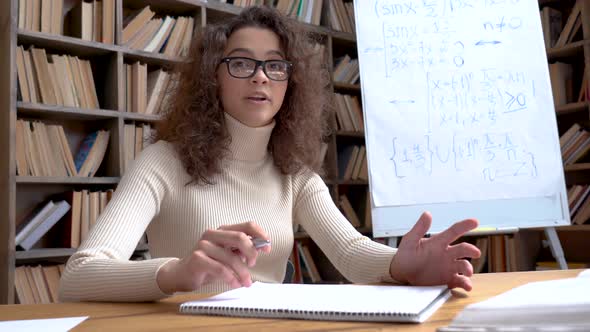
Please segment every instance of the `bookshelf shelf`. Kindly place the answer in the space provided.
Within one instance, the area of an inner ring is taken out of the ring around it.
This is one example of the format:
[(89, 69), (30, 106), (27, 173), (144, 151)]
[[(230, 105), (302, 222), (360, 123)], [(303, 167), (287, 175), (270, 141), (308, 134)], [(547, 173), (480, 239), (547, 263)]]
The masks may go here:
[(153, 65), (167, 67), (172, 67), (176, 65), (180, 64), (186, 61), (186, 59), (179, 57), (174, 57), (165, 55), (160, 53), (148, 52), (140, 50), (131, 49), (126, 47), (120, 46), (122, 52), (123, 52), (125, 59), (128, 59), (132, 61), (137, 61), (148, 64)]
[(590, 169), (590, 163), (575, 163), (577, 164), (566, 165), (565, 167), (565, 171), (568, 172), (587, 171), (589, 171)]
[(198, 1), (208, 10), (222, 12), (226, 14), (235, 15), (239, 14), (239, 12), (244, 8), (230, 4), (226, 3), (222, 3), (218, 1), (211, 1), (203, 2), (205, 3)]
[(17, 34), (18, 44), (36, 45), (35, 47), (48, 49), (70, 54), (82, 56), (92, 56), (103, 55), (115, 52), (120, 51), (120, 47), (115, 45), (83, 40), (78, 38), (47, 33), (37, 32), (19, 29)]
[(356, 38), (355, 34), (353, 34), (345, 32), (333, 30), (331, 30), (330, 33), (334, 40), (334, 42), (345, 42), (352, 43), (356, 44)]
[(121, 178), (117, 177), (94, 177), (90, 178), (82, 177), (44, 177), (22, 176), (16, 176), (16, 184), (61, 184), (65, 185), (84, 184), (92, 185), (93, 184), (117, 184)]
[(334, 89), (336, 92), (351, 93), (360, 93), (361, 89), (360, 84), (351, 84), (339, 82), (334, 82)]
[(83, 56), (92, 56), (103, 55), (111, 53), (120, 52), (124, 54), (125, 58), (150, 64), (162, 66), (171, 66), (179, 64), (186, 60), (180, 57), (168, 56), (164, 54), (131, 49), (125, 46), (108, 44), (84, 40), (77, 38), (46, 33), (27, 31), (29, 30), (19, 30), (17, 35), (19, 44), (35, 45), (36, 47)]
[[(22, 264), (30, 262), (34, 262), (39, 260), (56, 259), (66, 259), (73, 254), (76, 250), (76, 248), (43, 248), (41, 249), (34, 249), (26, 251), (15, 251), (15, 259), (17, 264)], [(138, 245), (135, 251), (136, 253), (143, 252), (147, 251), (149, 249), (147, 245), (142, 243)]]
[(584, 101), (582, 102), (570, 103), (556, 107), (556, 113), (558, 116), (561, 115), (565, 115), (583, 111), (587, 111), (590, 104), (588, 102)]
[(564, 2), (561, 0), (539, 0), (539, 6), (554, 5), (558, 5)]
[(576, 184), (581, 184), (590, 183), (590, 163), (574, 163), (576, 164), (566, 165), (564, 167), (566, 183), (569, 186)]
[(126, 112), (120, 112), (122, 113), (122, 117), (127, 120), (133, 120), (147, 122), (153, 123), (161, 120), (161, 116), (157, 115), (151, 115), (138, 113)]
[(148, 5), (154, 10), (158, 12), (163, 10), (167, 12), (183, 12), (194, 11), (200, 7), (205, 5), (209, 3), (207, 1), (193, 0), (123, 0), (123, 6), (126, 8), (140, 8), (144, 7)]
[(582, 231), (586, 232), (590, 231), (590, 224), (583, 224), (581, 225), (571, 225), (560, 227), (556, 227), (556, 230), (560, 232), (572, 232)]
[(365, 138), (364, 132), (352, 131), (348, 131), (340, 130), (336, 132), (336, 134), (337, 136), (346, 137)]
[(368, 181), (362, 180), (338, 180), (338, 184), (341, 185), (357, 185), (361, 186), (368, 185)]
[(583, 55), (585, 45), (590, 45), (590, 40), (582, 40), (580, 41), (574, 42), (558, 48), (551, 48), (547, 50), (547, 57), (550, 62), (560, 59), (579, 56)]
[(78, 120), (98, 120), (103, 119), (116, 118), (120, 116), (120, 112), (111, 110), (84, 109), (68, 107), (57, 105), (49, 105), (33, 103), (27, 103), (19, 101), (17, 103), (17, 108), (19, 115), (31, 115), (46, 119), (52, 119), (58, 117), (61, 119)]
[(18, 263), (25, 263), (31, 261), (41, 260), (46, 259), (65, 259), (73, 254), (77, 250), (74, 248), (46, 248), (42, 249), (34, 249), (27, 251), (15, 251), (15, 258)]

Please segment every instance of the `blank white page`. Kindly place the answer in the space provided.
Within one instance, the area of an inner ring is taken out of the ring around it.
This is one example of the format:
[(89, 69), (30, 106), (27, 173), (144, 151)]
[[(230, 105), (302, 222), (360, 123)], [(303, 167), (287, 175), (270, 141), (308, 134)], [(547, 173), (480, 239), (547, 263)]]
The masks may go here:
[[(181, 305), (181, 312), (190, 313), (212, 313), (211, 309), (215, 310), (214, 314), (226, 314), (223, 309), (258, 309), (257, 313), (265, 311), (287, 311), (292, 314), (296, 313), (300, 316), (304, 316), (308, 313), (327, 312), (334, 312), (346, 314), (379, 314), (399, 316), (420, 316), (434, 302), (444, 302), (445, 298), (441, 299), (447, 292), (447, 286), (379, 286), (357, 285), (328, 285), (306, 284), (274, 284), (255, 282), (251, 287), (235, 289), (206, 299), (187, 302)], [(422, 316), (429, 316), (437, 307)]]

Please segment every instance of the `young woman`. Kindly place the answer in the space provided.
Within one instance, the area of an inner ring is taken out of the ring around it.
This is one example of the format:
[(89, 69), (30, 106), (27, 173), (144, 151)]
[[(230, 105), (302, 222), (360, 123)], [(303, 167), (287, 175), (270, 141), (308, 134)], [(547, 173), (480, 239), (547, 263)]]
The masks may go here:
[[(418, 285), (445, 284), (471, 290), (472, 265), (463, 258), (480, 256), (477, 248), (467, 243), (449, 244), (478, 224), (475, 220), (465, 220), (428, 239), (423, 238), (432, 220), (428, 213), (423, 214), (397, 250), (374, 242), (357, 232), (334, 205), (328, 189), (318, 175), (321, 164), (319, 148), (324, 130), (324, 111), (327, 107), (327, 80), (305, 34), (295, 22), (266, 7), (252, 7), (222, 25), (209, 26), (193, 44), (190, 62), (182, 69), (174, 100), (158, 130), (158, 141), (145, 149), (122, 179), (111, 201), (86, 240), (69, 260), (61, 282), (60, 298), (65, 301), (140, 301), (155, 300), (183, 291), (219, 292), (242, 286), (248, 287), (254, 281), (282, 283), (293, 242), (293, 225), (301, 224), (341, 273), (352, 282), (398, 282)], [(139, 239), (146, 230), (153, 259), (141, 261), (128, 261)], [(264, 238), (273, 244), (256, 251), (251, 238)]]

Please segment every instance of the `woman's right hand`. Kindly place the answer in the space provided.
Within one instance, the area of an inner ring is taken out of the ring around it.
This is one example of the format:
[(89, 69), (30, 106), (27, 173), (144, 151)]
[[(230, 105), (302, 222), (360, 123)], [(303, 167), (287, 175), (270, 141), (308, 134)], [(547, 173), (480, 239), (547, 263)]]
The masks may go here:
[(248, 268), (255, 265), (258, 254), (258, 250), (269, 253), (272, 247), (267, 246), (257, 250), (252, 243), (252, 238), (261, 238), (269, 240), (268, 235), (253, 221), (244, 223), (219, 227), (217, 230), (207, 230), (198, 242), (191, 254), (179, 260), (173, 260), (167, 263), (158, 270), (157, 277), (157, 282), (160, 288), (164, 293), (169, 294), (176, 292), (192, 291), (206, 284), (220, 280), (234, 288), (245, 286), (249, 287), (252, 283), (251, 277)]

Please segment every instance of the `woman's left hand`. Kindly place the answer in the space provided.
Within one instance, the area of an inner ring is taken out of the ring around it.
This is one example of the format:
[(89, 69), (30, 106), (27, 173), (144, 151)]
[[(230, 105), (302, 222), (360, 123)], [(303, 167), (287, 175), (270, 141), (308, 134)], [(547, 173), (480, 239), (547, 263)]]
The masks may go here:
[(424, 212), (414, 226), (404, 237), (390, 265), (390, 273), (393, 279), (413, 285), (446, 285), (450, 288), (459, 287), (469, 291), (473, 288), (470, 278), (473, 274), (472, 264), (464, 258), (477, 258), (482, 254), (476, 246), (465, 242), (453, 245), (451, 243), (469, 231), (477, 227), (478, 223), (476, 219), (467, 219), (456, 223), (444, 231), (425, 239), (424, 236), (432, 224), (432, 217), (429, 212)]

